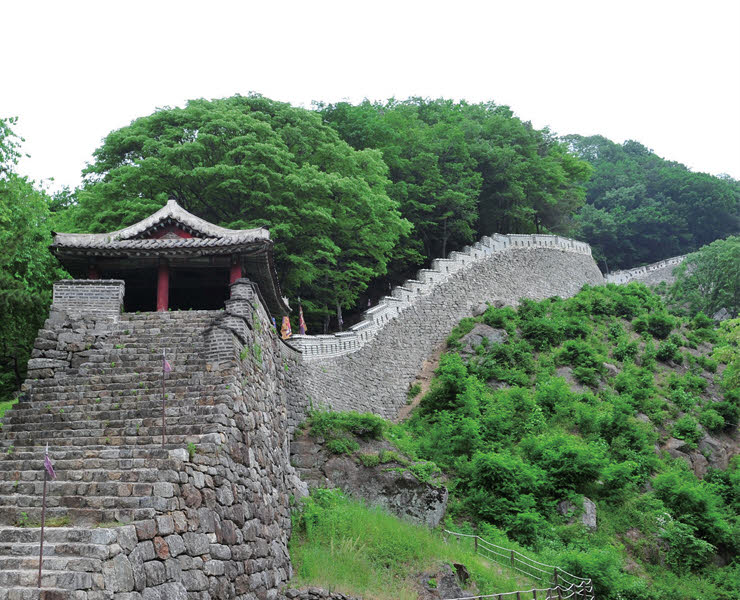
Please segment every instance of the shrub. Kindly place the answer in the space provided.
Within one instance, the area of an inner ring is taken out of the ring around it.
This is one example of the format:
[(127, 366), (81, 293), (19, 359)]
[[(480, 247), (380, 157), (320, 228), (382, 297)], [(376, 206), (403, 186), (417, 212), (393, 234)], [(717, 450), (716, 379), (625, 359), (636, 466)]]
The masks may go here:
[(639, 352), (639, 344), (635, 341), (630, 341), (626, 338), (623, 338), (618, 341), (617, 345), (612, 352), (614, 358), (622, 362), (626, 360), (634, 360)]
[(703, 312), (700, 311), (692, 318), (690, 323), (690, 327), (695, 330), (708, 329), (714, 329), (714, 321)]
[(563, 346), (557, 357), (559, 364), (569, 364), (575, 367), (583, 367), (596, 370), (600, 373), (603, 369), (603, 363), (588, 343), (582, 340), (568, 340)]
[(676, 320), (666, 312), (662, 311), (658, 311), (646, 315), (642, 315), (636, 318), (631, 322), (634, 330), (639, 333), (649, 333), (654, 337), (660, 339), (664, 339), (668, 337), (676, 324)]
[(682, 355), (678, 346), (674, 343), (670, 341), (663, 341), (659, 346), (656, 355), (657, 359), (664, 362), (673, 361), (680, 364), (682, 361)]
[(699, 422), (707, 429), (711, 431), (721, 431), (725, 426), (725, 419), (718, 411), (713, 408), (704, 408), (699, 416)]
[(345, 437), (335, 437), (326, 442), (326, 446), (327, 450), (334, 454), (351, 454), (359, 449), (359, 444), (355, 441)]
[(716, 549), (713, 545), (695, 536), (696, 530), (693, 526), (672, 519), (665, 523), (661, 536), (668, 544), (666, 562), (675, 573), (681, 573), (686, 570), (695, 571), (703, 571), (710, 563)]
[(380, 464), (380, 457), (378, 453), (362, 453), (357, 456), (360, 463), (366, 467), (374, 467)]
[(489, 307), (483, 315), (482, 319), (484, 323), (492, 327), (504, 329), (510, 334), (515, 333), (516, 325), (518, 319), (516, 311), (510, 306), (499, 308)]
[(712, 404), (712, 408), (724, 419), (726, 427), (736, 427), (740, 418), (740, 406), (736, 403), (726, 399), (722, 401)]
[(553, 319), (545, 317), (537, 317), (523, 322), (521, 326), (522, 336), (530, 341), (535, 349), (542, 350), (558, 345), (563, 342), (564, 336), (563, 329), (560, 323)]
[(351, 433), (365, 439), (381, 439), (388, 422), (380, 417), (371, 413), (358, 413), (354, 411), (344, 412), (318, 411), (312, 411), (307, 419), (313, 434), (329, 438), (341, 433)]
[(698, 425), (695, 419), (689, 415), (684, 415), (675, 422), (672, 433), (674, 437), (681, 439), (687, 442), (687, 444), (693, 447), (701, 440), (703, 436), (702, 432), (698, 429)]

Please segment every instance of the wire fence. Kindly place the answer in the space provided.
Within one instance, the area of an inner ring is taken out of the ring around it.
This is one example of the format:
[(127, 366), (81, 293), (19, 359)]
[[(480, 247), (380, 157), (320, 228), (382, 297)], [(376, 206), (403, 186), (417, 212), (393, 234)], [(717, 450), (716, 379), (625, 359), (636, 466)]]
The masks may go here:
[(566, 600), (572, 598), (576, 600), (595, 600), (592, 581), (590, 578), (583, 578), (572, 574), (559, 567), (543, 563), (526, 556), (515, 550), (496, 545), (476, 535), (464, 534), (444, 529), (445, 533), (456, 537), (458, 541), (463, 538), (468, 538), (473, 541), (475, 552), (501, 565), (506, 566), (542, 583), (546, 587), (502, 593), (464, 597), (452, 600), (471, 600), (489, 598), (494, 598), (498, 600), (514, 597), (518, 600)]

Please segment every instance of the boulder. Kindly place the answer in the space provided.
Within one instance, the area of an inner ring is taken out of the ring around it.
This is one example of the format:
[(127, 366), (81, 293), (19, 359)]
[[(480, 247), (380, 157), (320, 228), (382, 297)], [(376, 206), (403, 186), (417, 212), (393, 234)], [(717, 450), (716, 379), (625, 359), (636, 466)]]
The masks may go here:
[(419, 480), (408, 470), (395, 463), (390, 463), (369, 468), (357, 463), (354, 459), (348, 456), (334, 456), (327, 461), (322, 470), (328, 479), (334, 486), (339, 487), (352, 496), (365, 499), (369, 504), (382, 507), (390, 512), (413, 522), (433, 527), (438, 526), (444, 515), (448, 499), (448, 490), (444, 487), (435, 487)]
[[(579, 521), (591, 531), (597, 530), (597, 515), (595, 503), (586, 497), (584, 497)], [(563, 500), (558, 503), (557, 508), (558, 513), (564, 516), (571, 516), (569, 524), (575, 523), (576, 520), (575, 515), (579, 510), (578, 506), (570, 500)]]
[(461, 354), (468, 355), (475, 354), (475, 348), (484, 343), (484, 339), (490, 344), (505, 343), (508, 339), (508, 334), (505, 330), (492, 327), (483, 323), (477, 323), (469, 333), (462, 337), (459, 341), (461, 345)]

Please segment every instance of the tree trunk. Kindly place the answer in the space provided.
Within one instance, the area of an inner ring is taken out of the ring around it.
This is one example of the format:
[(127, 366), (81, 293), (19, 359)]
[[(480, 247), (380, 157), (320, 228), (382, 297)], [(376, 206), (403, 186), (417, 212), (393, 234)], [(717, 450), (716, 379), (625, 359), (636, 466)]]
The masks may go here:
[(328, 307), (324, 304), (324, 314), (323, 329), (323, 333), (324, 335), (328, 334), (330, 318), (330, 315), (328, 311)]
[(13, 366), (16, 384), (16, 390), (20, 392), (23, 381), (22, 382), (19, 366), (18, 357), (14, 353), (13, 358)]
[(336, 305), (337, 315), (338, 329), (340, 332), (343, 330), (343, 326), (342, 311), (340, 302), (337, 299)]

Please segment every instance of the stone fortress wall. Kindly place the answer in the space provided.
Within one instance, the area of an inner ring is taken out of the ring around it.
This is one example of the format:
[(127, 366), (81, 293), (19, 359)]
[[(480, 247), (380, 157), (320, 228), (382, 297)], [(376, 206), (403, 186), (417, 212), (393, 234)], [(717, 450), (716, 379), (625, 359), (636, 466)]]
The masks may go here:
[(429, 294), (435, 287), (446, 282), (459, 272), (467, 270), (476, 263), (487, 260), (493, 255), (504, 251), (531, 248), (555, 249), (591, 256), (591, 250), (588, 244), (567, 238), (549, 235), (495, 234), (483, 238), (472, 246), (466, 246), (460, 251), (453, 251), (444, 259), (433, 259), (430, 269), (419, 269), (416, 279), (408, 280), (392, 290), (391, 295), (385, 297), (375, 306), (365, 311), (363, 319), (347, 331), (328, 335), (293, 335), (289, 344), (301, 352), (303, 361), (314, 361), (343, 355), (358, 351), (375, 337), (391, 319), (398, 317), (405, 311), (416, 306), (417, 301)]
[(569, 296), (578, 292), (584, 284), (601, 285), (604, 279), (592, 257), (588, 244), (557, 236), (541, 235), (496, 235), (484, 239), (460, 252), (452, 252), (447, 259), (434, 259), (431, 269), (420, 270), (417, 279), (407, 281), (365, 314), (365, 318), (348, 332), (327, 336), (294, 336), (289, 343), (302, 352), (302, 360), (295, 373), (301, 384), (298, 394), (289, 394), (291, 427), (301, 421), (308, 408), (322, 406), (336, 410), (369, 411), (390, 419), (396, 418), (400, 409), (406, 402), (406, 392), (420, 371), (424, 362), (444, 340), (460, 319), (471, 314), (473, 309), (485, 302), (500, 301), (506, 304), (515, 304), (522, 298), (540, 299), (556, 295)]
[(670, 283), (676, 279), (673, 276), (673, 270), (686, 259), (686, 255), (682, 255), (662, 260), (651, 264), (627, 270), (617, 271), (604, 275), (606, 283), (624, 284), (634, 281), (642, 282), (648, 285), (655, 285), (663, 281)]

